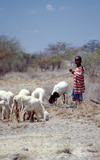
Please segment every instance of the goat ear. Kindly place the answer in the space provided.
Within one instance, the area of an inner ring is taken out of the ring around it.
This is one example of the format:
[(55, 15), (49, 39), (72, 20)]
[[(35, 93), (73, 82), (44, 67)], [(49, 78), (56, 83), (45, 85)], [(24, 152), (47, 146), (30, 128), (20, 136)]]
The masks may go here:
[(59, 98), (61, 96), (57, 93), (59, 92), (54, 92), (53, 94), (55, 98)]

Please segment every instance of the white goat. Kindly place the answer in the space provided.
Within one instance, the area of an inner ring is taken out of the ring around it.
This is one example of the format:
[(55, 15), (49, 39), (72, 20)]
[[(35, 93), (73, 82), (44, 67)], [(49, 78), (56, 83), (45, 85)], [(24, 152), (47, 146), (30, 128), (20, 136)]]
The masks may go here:
[(0, 100), (4, 100), (7, 101), (6, 93), (8, 93), (6, 91), (2, 90), (0, 90)]
[(31, 95), (30, 94), (30, 91), (26, 89), (22, 89), (18, 94), (19, 95), (14, 96), (13, 101), (13, 107), (17, 105), (18, 110), (19, 109), (23, 109), (21, 98), (26, 95), (27, 96)]
[(20, 95), (24, 95), (29, 96), (30, 95), (30, 91), (26, 89), (22, 89), (19, 93)]
[(60, 82), (56, 85), (54, 87), (49, 100), (49, 103), (53, 103), (58, 100), (56, 99), (59, 98), (61, 96), (63, 96), (64, 100), (63, 99), (63, 103), (65, 103), (65, 94), (67, 94), (67, 103), (68, 103), (68, 93), (67, 93), (68, 89), (68, 83), (64, 82), (66, 81), (62, 81)]
[(0, 100), (0, 108), (2, 111), (2, 120), (4, 120), (6, 116), (7, 119), (9, 119), (10, 110), (9, 105), (9, 103), (8, 102), (4, 100)]
[[(8, 106), (9, 104), (10, 113), (12, 113), (12, 106), (14, 94), (10, 91), (7, 92), (3, 90), (0, 90), (0, 100), (4, 100), (2, 102), (4, 101), (6, 105), (6, 102)], [(2, 103), (1, 104), (2, 106)]]
[(17, 122), (19, 122), (19, 113), (22, 114), (20, 112), (22, 111), (24, 107), (22, 102), (21, 99), (23, 96), (29, 96), (30, 95), (30, 91), (26, 89), (22, 89), (19, 93), (19, 94), (14, 97), (13, 100), (13, 109), (15, 106), (15, 110), (16, 118)]
[(8, 101), (8, 102), (11, 108), (11, 106), (13, 101), (14, 95), (11, 91), (5, 92), (7, 91), (1, 90), (0, 91), (0, 100), (3, 100)]
[(39, 99), (42, 101), (44, 101), (45, 95), (45, 90), (42, 88), (37, 88), (32, 92), (31, 96)]
[(7, 102), (8, 101), (11, 112), (12, 114), (13, 109), (12, 105), (13, 103), (14, 93), (13, 93), (10, 91), (6, 92), (5, 94), (7, 98)]
[(27, 96), (25, 96), (21, 99), (24, 99), (21, 101), (24, 101), (24, 109), (22, 115), (22, 122), (25, 118), (24, 117), (26, 112), (34, 112), (36, 114), (37, 120), (38, 122), (39, 120), (39, 116), (37, 115), (41, 114), (44, 119), (44, 120), (48, 120), (49, 118), (49, 114), (45, 109), (43, 105), (43, 102), (40, 100), (36, 98)]

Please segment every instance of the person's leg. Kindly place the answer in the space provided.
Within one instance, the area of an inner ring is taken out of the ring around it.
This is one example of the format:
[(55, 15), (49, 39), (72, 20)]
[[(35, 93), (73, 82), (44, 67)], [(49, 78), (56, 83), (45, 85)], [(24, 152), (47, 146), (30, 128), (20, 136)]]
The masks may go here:
[(76, 99), (80, 104), (83, 100), (83, 96), (82, 93), (78, 93), (80, 94), (75, 94)]
[(83, 94), (80, 94), (79, 97), (79, 102), (81, 103), (83, 100)]
[(76, 101), (76, 99), (74, 91), (74, 87), (73, 86), (72, 94), (71, 94), (73, 102), (74, 101)]

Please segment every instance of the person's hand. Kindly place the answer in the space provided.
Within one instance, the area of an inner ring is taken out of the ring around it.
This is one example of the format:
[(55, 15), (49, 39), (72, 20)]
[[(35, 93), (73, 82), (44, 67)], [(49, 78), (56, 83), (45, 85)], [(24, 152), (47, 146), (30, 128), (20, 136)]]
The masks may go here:
[(74, 71), (71, 69), (68, 70), (73, 74), (74, 74)]
[(69, 69), (70, 72), (72, 72), (72, 69)]

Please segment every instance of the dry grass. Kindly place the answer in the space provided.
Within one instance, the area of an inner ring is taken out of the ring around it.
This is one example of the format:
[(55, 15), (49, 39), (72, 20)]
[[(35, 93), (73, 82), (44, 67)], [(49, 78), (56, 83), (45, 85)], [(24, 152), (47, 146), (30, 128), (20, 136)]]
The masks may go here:
[(13, 160), (24, 160), (28, 158), (27, 154), (16, 154), (11, 157)]
[[(87, 118), (85, 119), (90, 120), (94, 122), (99, 127), (100, 125), (99, 120), (97, 121), (96, 122), (94, 116), (95, 118), (95, 116), (100, 114), (100, 105), (96, 104), (92, 103), (94, 102), (89, 101), (89, 100), (82, 103), (83, 104), (79, 104), (78, 103), (77, 108), (65, 108), (68, 106), (65, 104), (66, 105), (62, 104), (62, 102), (60, 99), (59, 104), (60, 107), (54, 107), (52, 111), (54, 111), (57, 117), (58, 116), (59, 116), (63, 118), (63, 119), (66, 118), (77, 118), (75, 119), (83, 118)], [(61, 107), (63, 106), (63, 108), (59, 108)]]
[(70, 145), (65, 146), (65, 145), (61, 147), (59, 147), (61, 148), (57, 150), (56, 153), (59, 154), (63, 153), (72, 154), (72, 147), (71, 149)]
[(69, 148), (65, 148), (63, 149), (59, 150), (58, 149), (57, 154), (63, 153), (61, 152), (71, 154), (71, 149)]
[[(78, 103), (77, 108), (67, 108), (73, 104), (70, 96), (68, 100), (68, 104), (63, 104), (61, 98), (58, 99), (57, 103), (59, 107), (55, 106), (49, 106), (45, 109), (49, 112), (50, 116), (50, 121), (46, 122), (36, 123), (30, 123), (26, 120), (25, 122), (21, 123), (17, 123), (15, 115), (15, 113), (13, 113), (12, 118), (12, 122), (6, 120), (2, 121), (0, 121), (0, 134), (5, 136), (8, 133), (4, 132), (6, 127), (7, 128), (7, 132), (11, 131), (11, 134), (16, 134), (17, 135), (21, 134), (21, 132), (26, 134), (30, 133), (30, 135), (35, 132), (36, 134), (37, 139), (36, 138), (32, 138), (32, 136), (27, 137), (27, 146), (32, 140), (32, 146), (30, 145), (26, 148), (22, 147), (22, 144), (20, 144), (21, 149), (19, 153), (21, 154), (17, 155), (13, 155), (12, 159), (17, 158), (15, 159), (21, 160), (28, 159), (29, 156), (32, 155), (34, 159), (34, 154), (36, 150), (39, 150), (38, 154), (40, 152), (39, 148), (40, 149), (44, 151), (44, 149), (47, 156), (48, 154), (49, 153), (54, 152), (58, 154), (59, 157), (61, 153), (64, 153), (64, 156), (68, 154), (73, 156), (76, 148), (76, 154), (78, 154), (82, 151), (77, 152), (78, 148), (77, 147), (78, 138), (80, 137), (81, 142), (80, 142), (82, 147), (86, 147), (82, 149), (93, 155), (99, 154), (98, 155), (99, 157), (100, 150), (98, 146), (99, 141), (96, 146), (95, 142), (98, 141), (98, 137), (92, 137), (92, 135), (93, 129), (98, 129), (99, 131), (100, 123), (100, 105), (92, 102), (91, 103), (90, 99), (94, 99), (100, 101), (99, 96), (100, 96), (99, 91), (97, 88), (100, 88), (100, 84), (90, 82), (86, 79), (86, 90), (83, 96), (84, 97), (84, 101), (85, 102), (80, 105)], [(36, 87), (43, 87), (46, 91), (46, 103), (48, 103), (48, 100), (51, 93), (54, 85), (60, 81), (64, 80), (65, 81), (69, 83), (69, 95), (72, 95), (71, 94), (73, 86), (73, 77), (68, 75), (59, 77), (56, 76), (61, 75), (62, 75), (66, 73), (65, 69), (60, 71), (48, 72), (41, 72), (35, 73), (37, 72), (23, 73), (18, 73), (16, 74), (14, 73), (6, 75), (0, 79), (0, 83), (1, 89), (8, 91), (9, 90), (13, 92), (14, 94), (18, 94), (19, 91), (24, 88), (28, 89), (32, 92)], [(86, 129), (86, 135), (85, 133), (85, 129), (83, 132), (83, 127), (80, 132), (79, 130), (79, 124), (82, 128), (83, 125)], [(35, 144), (40, 147), (35, 148), (34, 145), (35, 139), (36, 140)], [(16, 142), (19, 147), (20, 138)], [(75, 131), (73, 131), (74, 124), (76, 125), (75, 127)], [(45, 133), (48, 138), (43, 139), (44, 136), (45, 138)], [(61, 133), (61, 128), (63, 129), (64, 133)], [(40, 137), (42, 138), (41, 141), (41, 146), (40, 143)], [(92, 128), (92, 125), (95, 126), (96, 128)], [(37, 136), (38, 134), (36, 133), (39, 133), (42, 135)], [(67, 129), (65, 133), (65, 125)], [(39, 139), (39, 145), (37, 142), (38, 139)], [(60, 121), (58, 123), (56, 119)], [(62, 123), (60, 125), (60, 122), (64, 122)], [(54, 146), (54, 151), (53, 149), (51, 150)], [(45, 146), (48, 144), (48, 147)], [(43, 131), (44, 129), (44, 133), (43, 135)], [(48, 130), (50, 131), (48, 134)], [(3, 157), (6, 158), (7, 160), (7, 157)], [(84, 134), (81, 133), (84, 132)], [(80, 134), (77, 133), (79, 132)], [(22, 141), (23, 143), (23, 138)], [(42, 143), (45, 142), (47, 143)], [(32, 153), (31, 151), (32, 148)], [(50, 148), (50, 152), (49, 151)]]
[(64, 119), (67, 118), (71, 118), (73, 114), (71, 110), (69, 110), (66, 108), (62, 108), (61, 110), (60, 108), (56, 114), (56, 116), (61, 116), (63, 120)]
[(22, 128), (26, 128), (30, 125), (26, 124), (17, 124), (12, 126), (11, 125), (10, 130), (13, 130)]
[(97, 151), (99, 154), (100, 150), (100, 149), (92, 148), (91, 149), (87, 149), (88, 152), (96, 153)]
[[(100, 84), (98, 83), (91, 82), (86, 79), (85, 80), (86, 89), (84, 95), (83, 95), (85, 102), (77, 107), (76, 109), (70, 109), (66, 108), (69, 105), (71, 105), (72, 101), (70, 96), (72, 91), (73, 85), (73, 78), (71, 74), (69, 74), (69, 72), (65, 70), (61, 70), (40, 72), (35, 72), (34, 70), (30, 69), (25, 73), (9, 73), (0, 79), (0, 83), (1, 89), (8, 91), (8, 90), (12, 91), (15, 95), (18, 94), (19, 91), (24, 88), (29, 89), (31, 93), (35, 88), (39, 87), (43, 87), (46, 91), (46, 95), (47, 101), (46, 99), (47, 103), (50, 96), (54, 85), (60, 81), (64, 80), (65, 81), (69, 83), (69, 87), (68, 91), (69, 95), (68, 100), (68, 105), (66, 104), (64, 105), (61, 98), (58, 99), (57, 104), (62, 107), (62, 106), (65, 107), (65, 108), (54, 107), (52, 107), (52, 111), (55, 112), (56, 112), (56, 116), (62, 116), (62, 118), (75, 118), (77, 119), (81, 117), (86, 118), (89, 120), (93, 120), (94, 122), (94, 117), (100, 113), (100, 105), (94, 103), (89, 100), (91, 99), (95, 99), (100, 100), (100, 90), (97, 88), (100, 88)], [(12, 121), (15, 120), (15, 116), (13, 113), (12, 117)], [(95, 122), (99, 128), (100, 126), (100, 122), (98, 121), (99, 122)], [(48, 110), (49, 112), (51, 107), (49, 105)], [(6, 119), (3, 123), (7, 123)], [(66, 72), (66, 76), (65, 74)], [(60, 76), (61, 75), (63, 76)]]

